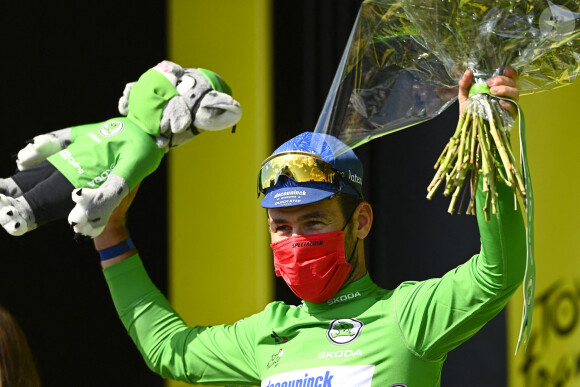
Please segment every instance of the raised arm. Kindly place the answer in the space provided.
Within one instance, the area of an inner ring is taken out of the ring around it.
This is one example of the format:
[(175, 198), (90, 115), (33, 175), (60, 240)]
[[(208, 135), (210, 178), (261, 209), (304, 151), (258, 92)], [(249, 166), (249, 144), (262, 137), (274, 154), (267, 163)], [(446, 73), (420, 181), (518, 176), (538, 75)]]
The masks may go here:
[(126, 225), (127, 211), (138, 189), (134, 189), (121, 203), (114, 212), (103, 232), (94, 239), (94, 243), (101, 256), (104, 272), (116, 309), (123, 324), (139, 350), (150, 369), (166, 378), (184, 381), (190, 383), (259, 384), (254, 355), (254, 333), (255, 325), (260, 319), (259, 314), (232, 325), (220, 325), (211, 327), (197, 326), (189, 327), (172, 308), (167, 299), (151, 281), (140, 258), (131, 242), (126, 242), (130, 235)]
[[(407, 346), (418, 355), (430, 360), (439, 360), (448, 352), (472, 336), (503, 309), (516, 289), (520, 286), (524, 275), (526, 258), (525, 235), (521, 210), (514, 210), (513, 191), (502, 183), (498, 184), (499, 201), (497, 214), (492, 215), (490, 221), (486, 221), (482, 209), (485, 199), (480, 178), (480, 186), (477, 191), (477, 217), (481, 240), (481, 251), (464, 264), (449, 272), (443, 278), (403, 284), (397, 291), (395, 297), (397, 316)], [(518, 95), (515, 76), (510, 70), (506, 74), (488, 80), (488, 85), (492, 87), (492, 93), (517, 100)], [(459, 101), (461, 110), (466, 102), (472, 75), (467, 71), (460, 83)], [(501, 105), (513, 114), (516, 107), (507, 101)]]

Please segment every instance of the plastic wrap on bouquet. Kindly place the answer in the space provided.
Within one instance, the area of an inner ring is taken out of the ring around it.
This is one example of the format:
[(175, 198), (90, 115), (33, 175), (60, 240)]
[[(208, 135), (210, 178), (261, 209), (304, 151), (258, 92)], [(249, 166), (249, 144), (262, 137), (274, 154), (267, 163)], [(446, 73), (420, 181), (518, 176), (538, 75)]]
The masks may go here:
[[(488, 78), (503, 73), (506, 68), (514, 68), (519, 76), (517, 85), (522, 95), (551, 89), (573, 83), (580, 69), (580, 0), (421, 0), (366, 0), (362, 4), (315, 131), (334, 135), (352, 149), (382, 135), (409, 127), (437, 116), (456, 100), (458, 82), (467, 68), (473, 71), (474, 81), (467, 111), (472, 116), (460, 118), (460, 124), (469, 119), (471, 123), (457, 128), (458, 138), (452, 138), (437, 165), (456, 163), (440, 173), (441, 181), (430, 187), (429, 195), (446, 179), (445, 195), (453, 194), (451, 212), (464, 181), (473, 181), (481, 172), (490, 192), (499, 179), (513, 187), (524, 201), (526, 210), (527, 258), (524, 292), (524, 313), (518, 348), (523, 337), (529, 338), (532, 316), (535, 281), (535, 269), (533, 253), (533, 195), (526, 153), (524, 116), (518, 106), (520, 129), (520, 163), (506, 152), (509, 147), (509, 132), (515, 120), (500, 109), (495, 96), (480, 88)], [(474, 149), (460, 148), (461, 136), (468, 132), (475, 137)], [(479, 146), (478, 130), (486, 138), (496, 141), (487, 151)], [(487, 210), (493, 212), (494, 204), (492, 191)]]
[(472, 69), (477, 81), (484, 80), (512, 66), (519, 74), (518, 87), (522, 95), (563, 86), (572, 83), (580, 69), (580, 0), (529, 0), (524, 2), (503, 0), (366, 0), (362, 4), (315, 131), (334, 135), (353, 148), (379, 136), (414, 125), (437, 116), (454, 102), (457, 94), (457, 83), (465, 70)]

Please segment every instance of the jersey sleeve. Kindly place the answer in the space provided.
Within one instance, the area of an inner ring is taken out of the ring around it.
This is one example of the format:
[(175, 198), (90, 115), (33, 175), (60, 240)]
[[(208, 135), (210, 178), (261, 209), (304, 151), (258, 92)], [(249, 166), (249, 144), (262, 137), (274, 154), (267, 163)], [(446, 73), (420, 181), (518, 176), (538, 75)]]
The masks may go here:
[(124, 178), (131, 190), (137, 186), (143, 179), (155, 171), (159, 166), (165, 153), (155, 145), (154, 141), (148, 142), (142, 142), (129, 143), (125, 146), (116, 161), (116, 165), (111, 172)]
[(71, 127), (71, 143), (73, 143), (82, 135), (95, 130), (98, 126), (100, 124), (91, 123), (89, 124), (85, 124)]
[(223, 325), (208, 327), (198, 326), (188, 327), (173, 309), (164, 295), (157, 289), (148, 276), (138, 254), (104, 270), (105, 277), (109, 286), (114, 303), (122, 322), (141, 353), (150, 369), (164, 377), (189, 383), (255, 385), (260, 383), (255, 360), (255, 326), (261, 315), (256, 315), (231, 325)]
[[(492, 215), (489, 222), (485, 220), (480, 204), (477, 208), (477, 219), (481, 240), (481, 252), (439, 279), (433, 279), (422, 282), (404, 283), (395, 291), (395, 307), (400, 333), (408, 348), (418, 356), (432, 360), (439, 360), (448, 352), (471, 337), (504, 308), (512, 295), (522, 282), (524, 276), (526, 256), (525, 233), (521, 211), (514, 211), (513, 192), (501, 182), (498, 186), (499, 196), (497, 214)], [(476, 200), (479, 204), (485, 202), (485, 195), (479, 187)]]

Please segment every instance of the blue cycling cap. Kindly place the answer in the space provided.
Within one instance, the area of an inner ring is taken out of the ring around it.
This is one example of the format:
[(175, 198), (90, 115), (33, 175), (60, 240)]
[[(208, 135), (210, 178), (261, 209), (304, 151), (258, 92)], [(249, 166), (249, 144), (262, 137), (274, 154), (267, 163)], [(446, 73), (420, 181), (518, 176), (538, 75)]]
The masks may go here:
[[(275, 150), (270, 158), (280, 153), (287, 152), (304, 152), (313, 153), (332, 165), (333, 169), (342, 172), (338, 185), (330, 183), (313, 181), (307, 182), (297, 182), (286, 176), (281, 176), (275, 185), (265, 190), (265, 195), (261, 202), (262, 208), (278, 208), (309, 204), (326, 199), (340, 192), (356, 196), (362, 197), (363, 166), (361, 162), (353, 151), (346, 145), (335, 137), (327, 134), (309, 132), (305, 132), (288, 141)], [(349, 178), (349, 183), (343, 180)]]

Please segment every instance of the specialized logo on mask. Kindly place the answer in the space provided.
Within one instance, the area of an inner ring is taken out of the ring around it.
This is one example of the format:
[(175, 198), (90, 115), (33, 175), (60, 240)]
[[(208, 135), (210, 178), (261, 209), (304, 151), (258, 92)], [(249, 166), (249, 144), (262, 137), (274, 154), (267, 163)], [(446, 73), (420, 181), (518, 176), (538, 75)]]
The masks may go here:
[(124, 126), (124, 123), (120, 121), (112, 121), (100, 127), (99, 132), (100, 134), (105, 137), (111, 137), (119, 133), (123, 130)]
[(350, 343), (356, 340), (359, 336), (364, 325), (365, 324), (356, 319), (336, 319), (331, 322), (327, 331), (327, 337), (330, 342), (336, 345), (345, 345)]
[(299, 242), (292, 244), (292, 248), (303, 247), (319, 246), (323, 245), (323, 240), (319, 240), (315, 241)]

